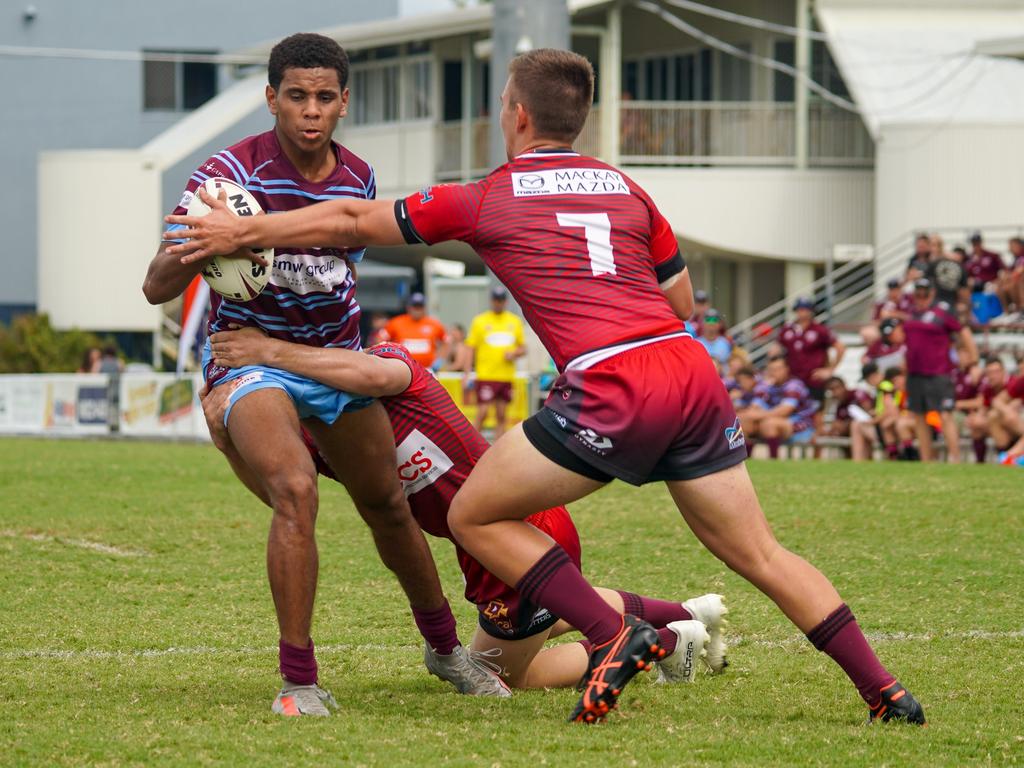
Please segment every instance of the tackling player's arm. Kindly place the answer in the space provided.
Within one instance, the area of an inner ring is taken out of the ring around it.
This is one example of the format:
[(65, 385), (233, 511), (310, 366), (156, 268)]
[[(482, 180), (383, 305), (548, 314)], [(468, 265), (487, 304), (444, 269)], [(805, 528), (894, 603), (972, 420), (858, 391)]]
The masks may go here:
[(320, 348), (269, 338), (255, 328), (215, 333), (210, 338), (212, 355), (215, 364), (235, 369), (246, 365), (262, 365), (280, 369), (318, 381), (328, 386), (353, 394), (371, 397), (381, 397), (399, 394), (407, 389), (411, 381), (411, 368), (399, 359), (377, 357), (360, 352), (337, 348)]
[(395, 200), (366, 200), (346, 198), (322, 202), (296, 210), (265, 216), (235, 216), (223, 200), (214, 199), (201, 188), (198, 195), (212, 210), (205, 216), (170, 215), (164, 218), (167, 223), (181, 226), (178, 230), (163, 235), (166, 240), (183, 238), (187, 241), (167, 247), (167, 252), (186, 264), (217, 255), (231, 254), (241, 247), (271, 248), (276, 247), (349, 247), (367, 245), (404, 245), (405, 240), (395, 215)]

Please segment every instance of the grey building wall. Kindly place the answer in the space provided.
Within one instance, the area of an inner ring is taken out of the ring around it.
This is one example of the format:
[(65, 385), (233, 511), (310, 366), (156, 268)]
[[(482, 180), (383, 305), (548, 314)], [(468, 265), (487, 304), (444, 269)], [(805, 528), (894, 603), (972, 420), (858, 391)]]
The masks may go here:
[[(142, 62), (6, 56), (0, 53), (0, 78), (6, 91), (0, 124), (0, 167), (4, 179), (0, 208), (0, 231), (6, 233), (0, 248), (0, 319), (13, 306), (33, 306), (37, 298), (37, 159), (40, 151), (63, 149), (137, 149), (177, 121), (184, 113), (143, 111)], [(241, 14), (238, 5), (200, 0), (3, 0), (0, 4), (0, 45), (130, 51), (146, 49), (230, 51), (249, 45), (281, 38), (291, 33), (396, 16), (400, 0), (377, 0), (373, 4), (354, 0), (309, 0), (293, 3), (276, 0), (247, 0)], [(191, 169), (213, 151), (272, 125), (264, 107), (188, 162), (166, 174), (165, 192), (174, 205)], [(68, 191), (100, 198), (109, 180), (97, 179), (94, 189)], [(34, 20), (26, 20), (23, 13), (30, 4), (37, 10)]]

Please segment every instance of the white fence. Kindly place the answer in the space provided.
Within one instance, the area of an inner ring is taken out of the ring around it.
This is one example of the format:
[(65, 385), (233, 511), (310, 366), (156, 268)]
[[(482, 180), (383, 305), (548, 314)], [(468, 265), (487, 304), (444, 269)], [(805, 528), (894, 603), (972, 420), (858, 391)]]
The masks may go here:
[(128, 373), (116, 377), (100, 374), (36, 374), (0, 376), (0, 434), (60, 436), (97, 436), (115, 434), (133, 437), (208, 440), (209, 436), (198, 396), (203, 381), (198, 374), (179, 377), (173, 374), (151, 373)]

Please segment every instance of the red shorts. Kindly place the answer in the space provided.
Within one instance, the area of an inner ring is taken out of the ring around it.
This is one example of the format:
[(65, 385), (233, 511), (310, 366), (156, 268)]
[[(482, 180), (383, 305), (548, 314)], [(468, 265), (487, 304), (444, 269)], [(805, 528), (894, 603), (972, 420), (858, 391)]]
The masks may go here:
[[(466, 580), (465, 598), (477, 605), (480, 627), (488, 634), (499, 639), (512, 640), (522, 639), (545, 631), (558, 621), (558, 617), (547, 610), (522, 599), (518, 592), (493, 575), (457, 545), (457, 556)], [(526, 521), (548, 535), (565, 550), (577, 567), (581, 566), (581, 550), (577, 531), (567, 510), (562, 506), (530, 516)]]
[(512, 382), (505, 382), (482, 380), (477, 380), (475, 384), (476, 397), (479, 404), (486, 404), (497, 401), (499, 402), (510, 403), (512, 399)]
[(737, 465), (747, 458), (745, 442), (734, 407), (713, 363), (701, 344), (685, 334), (659, 340), (631, 342), (584, 355), (571, 362), (555, 383), (544, 408), (523, 425), (533, 446), (560, 465), (595, 479), (619, 478), (635, 485), (658, 481), (695, 479)]

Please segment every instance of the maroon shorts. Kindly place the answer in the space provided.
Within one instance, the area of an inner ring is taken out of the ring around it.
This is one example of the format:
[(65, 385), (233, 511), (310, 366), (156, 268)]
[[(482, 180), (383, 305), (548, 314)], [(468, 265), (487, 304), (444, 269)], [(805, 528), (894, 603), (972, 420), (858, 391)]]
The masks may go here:
[(636, 485), (657, 481), (697, 479), (743, 462), (747, 455), (744, 437), (731, 400), (712, 361), (700, 344), (685, 334), (656, 341), (636, 341), (589, 353), (571, 362), (556, 381), (543, 409), (524, 423), (524, 429), (533, 446), (563, 467), (603, 481), (615, 477)]
[(482, 380), (477, 380), (475, 384), (476, 397), (478, 404), (488, 404), (492, 402), (499, 402), (510, 403), (512, 399), (512, 382), (505, 382)]
[[(457, 547), (457, 555), (466, 580), (465, 597), (477, 605), (480, 627), (488, 634), (499, 639), (512, 640), (522, 639), (545, 631), (558, 621), (558, 617), (547, 610), (523, 599), (517, 591), (493, 575), (461, 548)], [(544, 532), (563, 548), (578, 568), (581, 563), (581, 550), (577, 531), (567, 510), (562, 506), (527, 517), (527, 522)]]

